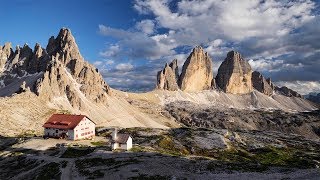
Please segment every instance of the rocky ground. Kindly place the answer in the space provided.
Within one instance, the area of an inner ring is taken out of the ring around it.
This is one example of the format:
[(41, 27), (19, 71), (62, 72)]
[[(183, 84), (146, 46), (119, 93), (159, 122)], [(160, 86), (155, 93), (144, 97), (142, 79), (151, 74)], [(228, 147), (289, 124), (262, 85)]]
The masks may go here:
[(107, 137), (112, 133), (108, 130), (98, 134), (98, 138), (92, 141), (68, 141), (53, 139), (44, 140), (40, 138), (29, 137), (21, 138), (9, 138), (1, 137), (0, 166), (0, 179), (123, 179), (231, 179), (317, 179), (320, 175), (320, 142), (308, 139), (301, 136), (265, 131), (231, 131), (219, 129), (191, 128), (178, 128), (169, 130), (145, 128), (129, 128), (120, 131), (132, 134), (134, 146), (130, 152), (110, 152), (110, 144)]
[(318, 110), (307, 112), (295, 112), (295, 113), (272, 109), (260, 109), (244, 110), (231, 108), (223, 109), (219, 109), (209, 106), (200, 106), (196, 104), (184, 101), (167, 104), (165, 109), (179, 122), (189, 127), (218, 128), (233, 130), (249, 130), (272, 131), (276, 131), (286, 133), (293, 133), (305, 136), (306, 137), (315, 139), (319, 139), (320, 135), (320, 111)]

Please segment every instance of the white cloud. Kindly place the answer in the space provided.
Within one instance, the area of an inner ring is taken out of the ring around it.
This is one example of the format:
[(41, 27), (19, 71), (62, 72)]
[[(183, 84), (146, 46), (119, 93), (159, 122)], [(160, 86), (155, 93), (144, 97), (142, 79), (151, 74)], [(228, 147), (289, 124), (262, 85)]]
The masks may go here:
[[(167, 34), (149, 36), (142, 32), (136, 31), (138, 32), (125, 31), (121, 29), (117, 29), (109, 27), (103, 25), (99, 25), (99, 29), (101, 34), (107, 36), (111, 36), (116, 38), (119, 40), (117, 44), (114, 49), (109, 49), (105, 52), (101, 54), (106, 56), (111, 55), (115, 56), (119, 54), (123, 56), (125, 55), (131, 58), (146, 58), (152, 60), (158, 59), (164, 56), (175, 54), (173, 48), (178, 47), (174, 40), (169, 38)], [(117, 51), (120, 50), (122, 51)]]
[[(217, 37), (230, 40), (242, 40), (251, 37), (266, 37), (283, 36), (307, 21), (313, 18), (311, 12), (314, 7), (314, 3), (309, 0), (304, 0), (291, 2), (271, 0), (266, 1), (262, 4), (260, 0), (227, 0), (223, 1), (219, 0), (182, 0), (177, 5), (177, 9), (174, 13), (169, 7), (170, 0), (136, 0), (135, 8), (141, 13), (150, 13), (154, 15), (157, 22), (160, 26), (177, 31), (176, 37), (191, 37), (195, 36), (204, 43), (206, 39)], [(190, 40), (194, 40), (192, 37)]]
[(283, 60), (273, 60), (263, 59), (253, 60), (251, 59), (248, 61), (254, 71), (267, 71), (271, 72), (273, 71), (277, 71), (281, 70), (281, 67), (284, 62)]
[[(249, 62), (253, 69), (267, 74), (277, 81), (306, 80), (318, 80), (320, 66), (319, 62), (320, 38), (320, 26), (316, 25), (320, 23), (319, 13), (313, 11), (316, 7), (316, 2), (309, 0), (297, 0), (289, 1), (267, 0), (263, 1), (259, 0), (183, 0), (179, 1), (165, 0), (135, 0), (133, 8), (139, 13), (148, 18), (137, 22), (133, 27), (126, 29), (118, 29), (99, 24), (100, 34), (118, 39), (115, 45), (100, 54), (104, 56), (122, 59), (151, 61), (155, 64), (160, 61), (168, 62), (177, 57), (180, 67), (189, 53), (191, 48), (197, 45), (202, 45), (212, 58), (214, 63), (213, 68), (215, 73), (228, 51), (233, 50), (239, 51)], [(287, 73), (298, 73), (289, 77)]]
[(153, 34), (154, 32), (155, 25), (153, 21), (148, 19), (147, 20), (143, 20), (139, 22), (136, 24), (136, 28), (146, 34)]
[(114, 64), (114, 61), (112, 60), (107, 60), (106, 63), (106, 65), (110, 65)]
[(279, 82), (274, 83), (279, 86), (285, 86), (289, 88), (294, 90), (303, 95), (306, 95), (313, 92), (317, 92), (320, 93), (320, 82), (316, 81), (293, 81), (287, 82), (283, 81), (279, 81)]
[(120, 48), (118, 44), (114, 45), (111, 45), (106, 51), (102, 52), (100, 52), (100, 55), (104, 57), (113, 57), (117, 55), (120, 51)]
[(129, 71), (133, 69), (133, 65), (129, 63), (122, 63), (118, 64), (115, 68), (120, 71)]
[(96, 67), (97, 67), (103, 64), (103, 61), (96, 61), (92, 63), (94, 64), (93, 65)]

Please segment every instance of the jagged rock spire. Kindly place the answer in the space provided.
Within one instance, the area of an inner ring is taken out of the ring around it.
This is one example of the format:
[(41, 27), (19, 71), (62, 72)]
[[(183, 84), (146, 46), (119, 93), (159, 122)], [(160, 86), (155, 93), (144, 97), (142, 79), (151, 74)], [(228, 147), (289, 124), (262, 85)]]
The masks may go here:
[(253, 89), (251, 79), (252, 74), (252, 70), (250, 64), (245, 60), (243, 58), (240, 53), (239, 53), (235, 51), (230, 51), (225, 59), (222, 63), (218, 70), (218, 73), (216, 78), (216, 82), (219, 87), (224, 91), (227, 93), (238, 94), (244, 94), (252, 92)]
[(182, 68), (182, 72), (179, 79), (179, 86), (181, 90), (189, 92), (194, 92), (209, 89), (213, 88), (212, 87), (212, 83), (213, 75), (212, 64), (213, 64), (211, 59), (207, 52), (204, 52), (203, 48), (200, 46), (196, 46), (191, 53), (185, 62)]
[(177, 61), (178, 60), (174, 59), (169, 66), (167, 62), (163, 70), (159, 71), (157, 74), (157, 83), (156, 88), (159, 89), (174, 91), (179, 89), (177, 82), (177, 74), (178, 70)]
[[(22, 78), (27, 78), (26, 83), (26, 87), (30, 87), (31, 91), (46, 100), (52, 100), (52, 98), (61, 96), (63, 97), (67, 97), (70, 103), (73, 107), (81, 109), (85, 106), (82, 99), (85, 98), (90, 101), (106, 105), (107, 101), (107, 95), (110, 94), (110, 89), (101, 75), (97, 72), (95, 67), (84, 60), (80, 53), (75, 40), (70, 30), (63, 27), (55, 39), (52, 35), (45, 50), (37, 42), (33, 51), (28, 45), (24, 45), (23, 48), (17, 47), (16, 51), (11, 55), (3, 52), (12, 52), (3, 49), (11, 49), (11, 44), (10, 46), (6, 44), (5, 47), (1, 47), (0, 53), (5, 55), (5, 64), (3, 75), (0, 77), (6, 86), (12, 83), (20, 84), (22, 81), (18, 80)], [(10, 95), (10, 92), (14, 93), (16, 88), (12, 88), (6, 94)], [(20, 86), (14, 86), (18, 88)]]
[(272, 86), (271, 85), (271, 79), (269, 82), (264, 78), (262, 74), (256, 71), (255, 70), (252, 74), (252, 80), (253, 88), (254, 88), (260, 92), (265, 94), (269, 96), (271, 96), (273, 94), (273, 90), (274, 90)]

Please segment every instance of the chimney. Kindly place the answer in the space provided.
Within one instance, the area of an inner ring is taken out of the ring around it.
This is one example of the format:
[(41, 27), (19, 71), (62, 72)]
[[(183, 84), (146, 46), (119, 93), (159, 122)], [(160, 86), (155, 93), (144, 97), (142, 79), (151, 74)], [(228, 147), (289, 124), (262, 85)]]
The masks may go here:
[(114, 130), (112, 134), (112, 138), (114, 141), (117, 137), (118, 129), (116, 128), (114, 128)]

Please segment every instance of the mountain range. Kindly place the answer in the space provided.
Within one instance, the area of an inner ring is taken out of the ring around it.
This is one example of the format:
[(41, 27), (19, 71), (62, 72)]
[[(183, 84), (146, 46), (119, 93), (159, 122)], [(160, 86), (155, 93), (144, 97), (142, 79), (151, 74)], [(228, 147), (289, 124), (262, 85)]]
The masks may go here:
[[(258, 113), (281, 111), (288, 121), (294, 121), (293, 114), (305, 111), (312, 111), (318, 109), (318, 105), (303, 98), (300, 94), (286, 87), (278, 87), (273, 84), (270, 78), (266, 78), (260, 73), (252, 70), (250, 65), (239, 52), (233, 51), (229, 52), (219, 68), (217, 76), (213, 77), (213, 70), (214, 63), (209, 55), (199, 46), (195, 47), (186, 60), (180, 73), (176, 59), (165, 65), (163, 70), (157, 73), (156, 89), (150, 92), (142, 93), (131, 93), (119, 91), (109, 87), (97, 69), (83, 58), (70, 29), (62, 28), (57, 36), (50, 37), (45, 49), (38, 44), (32, 50), (27, 44), (22, 47), (16, 47), (14, 51), (9, 42), (0, 47), (0, 134), (11, 136), (29, 132), (41, 133), (43, 123), (52, 113), (62, 113), (85, 114), (96, 122), (98, 126), (142, 127), (163, 128), (181, 127), (187, 122), (185, 118), (189, 118), (191, 123), (207, 124), (211, 121), (219, 121), (222, 116), (208, 118), (208, 113), (216, 113), (227, 112), (234, 110), (238, 115), (230, 114), (226, 117), (235, 119), (250, 114), (254, 119), (259, 117), (254, 112)], [(320, 126), (318, 120), (303, 122), (302, 126), (296, 127), (289, 123), (289, 127), (284, 130), (281, 123), (269, 130), (285, 131), (304, 135), (312, 138), (318, 136), (312, 128)], [(253, 129), (262, 130), (268, 127), (257, 125), (262, 121), (245, 122), (248, 120), (240, 119), (224, 124), (225, 128), (242, 127), (246, 129)], [(200, 113), (207, 118), (194, 118), (192, 116)], [(220, 126), (212, 122), (212, 126)]]

